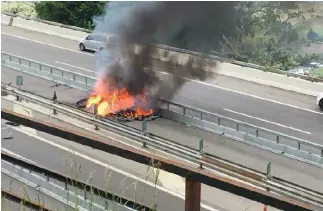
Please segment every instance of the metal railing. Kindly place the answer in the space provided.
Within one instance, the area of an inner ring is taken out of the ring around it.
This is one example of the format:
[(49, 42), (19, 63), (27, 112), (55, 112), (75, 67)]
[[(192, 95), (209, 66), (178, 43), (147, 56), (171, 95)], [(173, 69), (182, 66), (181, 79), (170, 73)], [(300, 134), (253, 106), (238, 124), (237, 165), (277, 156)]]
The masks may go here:
[[(318, 144), (280, 133), (230, 118), (217, 114), (177, 103), (162, 99), (158, 99), (161, 106), (161, 115), (165, 118), (171, 119), (175, 121), (182, 122), (199, 128), (205, 130), (239, 141), (292, 158), (321, 167), (323, 167), (323, 145)], [(50, 80), (76, 88), (81, 90), (90, 91), (95, 83), (95, 78), (61, 68), (55, 67), (35, 61), (7, 53), (1, 52), (2, 65), (7, 67)]]
[[(141, 143), (144, 141), (147, 143), (146, 147), (161, 149), (167, 154), (179, 156), (186, 161), (191, 162), (193, 161), (197, 166), (202, 165), (205, 170), (216, 171), (226, 175), (230, 178), (234, 178), (243, 181), (259, 188), (270, 188), (271, 192), (276, 194), (288, 196), (303, 201), (303, 200), (308, 201), (316, 206), (323, 206), (323, 204), (319, 201), (323, 199), (322, 194), (272, 176), (268, 177), (268, 173), (262, 173), (214, 156), (200, 151), (154, 135), (150, 133), (143, 134), (137, 129), (129, 127), (119, 123), (112, 122), (103, 118), (94, 118), (93, 114), (85, 112), (80, 112), (80, 110), (75, 108), (73, 109), (66, 107), (65, 105), (55, 104), (50, 100), (44, 99), (19, 91), (16, 89), (3, 86), (2, 88), (10, 95), (7, 96), (16, 96), (18, 95), (30, 103), (35, 103), (56, 111), (56, 114), (51, 115), (52, 117), (56, 116), (57, 120), (64, 121), (65, 116), (57, 117), (60, 113), (90, 124), (94, 127), (97, 124), (101, 131), (108, 130), (116, 132), (123, 136), (128, 137)], [(81, 128), (81, 129), (92, 131), (91, 127)], [(34, 106), (30, 105), (29, 110)], [(5, 100), (4, 96), (1, 100)], [(105, 136), (102, 133), (103, 139)], [(47, 116), (49, 114), (45, 112)], [(159, 144), (156, 144), (158, 140)]]
[[(108, 210), (133, 211), (138, 210), (131, 208), (131, 205), (135, 207), (141, 207), (145, 210), (149, 211), (149, 208), (138, 204), (127, 199), (116, 196), (112, 193), (100, 189), (91, 184), (86, 184), (86, 182), (82, 182), (80, 178), (73, 178), (73, 176), (65, 175), (54, 171), (50, 169), (46, 169), (40, 166), (28, 162), (11, 155), (1, 152), (2, 160), (2, 165), (1, 172), (11, 178), (20, 183), (22, 183), (27, 187), (34, 189), (46, 195), (50, 198), (58, 201), (70, 208), (77, 208), (80, 210), (95, 210), (99, 211)], [(26, 194), (25, 198), (29, 198), (33, 199), (37, 197), (29, 196)], [(8, 190), (14, 193), (16, 190), (9, 187)], [(49, 202), (43, 201), (44, 204), (50, 204)], [(43, 196), (43, 200), (45, 200)]]
[[(207, 54), (193, 51), (184, 49), (182, 49), (170, 46), (158, 44), (153, 44), (150, 46), (153, 46), (157, 48), (175, 52), (194, 56), (218, 61), (225, 62), (244, 67), (247, 67), (268, 72), (270, 72), (287, 76), (296, 77), (294, 78), (299, 78), (313, 82), (318, 82), (323, 83), (323, 78), (310, 76), (291, 73), (277, 69), (269, 67), (262, 66), (250, 63), (243, 62), (236, 60), (226, 58), (210, 54)], [(18, 17), (23, 19), (35, 21), (43, 23), (50, 25), (57, 26), (81, 32), (91, 33), (92, 31), (90, 30), (78, 27), (62, 24), (56, 22), (48, 21), (36, 18), (30, 17), (26, 17), (11, 13), (5, 12), (1, 13), (10, 17), (14, 18)]]

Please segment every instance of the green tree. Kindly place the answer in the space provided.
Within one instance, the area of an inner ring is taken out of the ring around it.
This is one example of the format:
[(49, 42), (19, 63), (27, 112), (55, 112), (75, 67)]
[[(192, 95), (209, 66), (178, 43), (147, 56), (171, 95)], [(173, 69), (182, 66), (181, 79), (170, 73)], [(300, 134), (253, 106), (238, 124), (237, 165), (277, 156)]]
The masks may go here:
[(291, 51), (290, 46), (294, 43), (298, 41), (299, 37), (297, 32), (293, 25), (289, 22), (293, 18), (300, 18), (304, 13), (299, 9), (299, 5), (295, 2), (241, 2), (236, 8), (236, 12), (241, 17), (237, 20), (236, 27), (237, 29), (236, 34), (228, 36), (224, 33), (221, 48), (217, 50), (222, 52), (231, 58), (246, 62), (254, 63), (259, 65), (272, 67), (284, 70), (290, 69), (302, 63), (306, 60), (312, 59), (314, 57), (304, 56), (304, 58), (296, 53)]
[(101, 1), (84, 1), (86, 2), (80, 1), (40, 1), (42, 2), (37, 2), (35, 7), (37, 14), (38, 18), (50, 21), (52, 21), (64, 24), (76, 26), (89, 29), (93, 29), (94, 25), (92, 20), (93, 16), (102, 14), (104, 12), (104, 8), (107, 2)]

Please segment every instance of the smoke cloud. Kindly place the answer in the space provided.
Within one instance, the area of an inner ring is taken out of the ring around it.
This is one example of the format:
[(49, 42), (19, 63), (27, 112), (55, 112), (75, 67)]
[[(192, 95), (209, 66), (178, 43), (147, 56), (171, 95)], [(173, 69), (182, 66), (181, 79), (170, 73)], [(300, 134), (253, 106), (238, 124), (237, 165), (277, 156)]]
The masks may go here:
[[(107, 51), (97, 53), (98, 77), (115, 77), (118, 85), (124, 87), (132, 94), (135, 95), (144, 91), (153, 91), (155, 98), (171, 99), (178, 90), (182, 87), (185, 82), (178, 77), (162, 74), (156, 71), (162, 71), (174, 75), (204, 81), (211, 75), (201, 69), (210, 64), (204, 59), (191, 57), (186, 61), (179, 65), (179, 61), (184, 60), (177, 55), (159, 54), (156, 48), (149, 44), (162, 44), (189, 49), (193, 49), (200, 52), (205, 52), (210, 45), (217, 42), (217, 35), (212, 35), (207, 31), (211, 28), (217, 28), (217, 23), (211, 20), (224, 14), (228, 18), (228, 13), (233, 12), (233, 4), (229, 2), (111, 2), (107, 4), (104, 15), (99, 17), (95, 17), (94, 21), (96, 25), (94, 33), (105, 33), (112, 34), (117, 36), (113, 43), (107, 44)], [(122, 65), (114, 63), (114, 57), (121, 57), (123, 62)], [(231, 26), (229, 20), (220, 20), (229, 27)], [(165, 62), (160, 59), (164, 57), (170, 58)], [(140, 44), (140, 49), (136, 48), (134, 44)], [(135, 48), (138, 53), (133, 53)], [(163, 75), (163, 79), (159, 78)]]

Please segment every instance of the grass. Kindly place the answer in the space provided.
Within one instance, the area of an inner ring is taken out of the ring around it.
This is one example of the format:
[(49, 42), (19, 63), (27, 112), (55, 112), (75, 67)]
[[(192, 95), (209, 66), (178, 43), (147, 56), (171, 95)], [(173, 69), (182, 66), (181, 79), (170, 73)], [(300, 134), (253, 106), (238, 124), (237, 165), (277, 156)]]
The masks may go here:
[[(97, 194), (94, 190), (92, 181), (94, 172), (89, 172), (89, 175), (85, 183), (86, 185), (80, 188), (78, 183), (73, 182), (78, 180), (82, 171), (82, 166), (79, 162), (79, 157), (72, 152), (63, 164), (67, 165), (69, 170), (69, 176), (71, 179), (66, 178), (66, 181), (71, 183), (71, 185), (67, 185), (68, 190), (73, 192), (79, 196), (73, 201), (75, 210), (79, 210), (80, 206), (80, 202), (79, 197), (83, 197), (83, 199), (87, 199), (91, 207), (95, 203), (96, 197), (100, 197), (107, 198), (111, 200), (111, 194), (113, 203), (118, 203), (126, 205), (131, 201), (134, 202), (132, 208), (138, 210), (142, 210), (142, 207), (138, 204), (136, 208), (136, 203), (143, 204), (144, 198), (138, 200), (137, 196), (137, 189), (138, 181), (135, 181), (128, 186), (124, 187), (124, 185), (128, 177), (124, 177), (122, 181), (116, 191), (116, 193), (111, 193), (109, 189), (110, 181), (112, 173), (112, 170), (108, 168), (105, 169), (103, 182), (102, 187), (99, 188), (103, 191), (101, 193)], [(145, 180), (147, 180), (153, 171), (150, 170), (153, 168), (157, 168), (157, 173), (153, 175), (154, 177), (154, 193), (148, 193), (153, 195), (153, 199), (151, 203), (150, 210), (156, 210), (157, 205), (156, 203), (157, 183), (158, 179), (159, 165), (152, 161), (150, 165), (147, 165), (147, 170)], [(21, 211), (25, 206), (25, 202), (32, 202), (29, 197), (26, 184), (23, 188), (24, 194), (21, 201), (19, 206)], [(133, 199), (129, 199), (130, 201), (124, 202), (121, 197), (123, 197), (124, 192), (133, 187), (134, 187), (134, 192)], [(38, 194), (38, 199), (37, 203), (43, 206), (45, 205), (44, 197), (40, 197)], [(1, 210), (6, 210), (6, 205), (4, 200), (5, 196), (2, 196), (2, 203)], [(107, 203), (106, 200), (106, 210), (111, 209), (113, 205)], [(67, 210), (68, 205), (66, 205), (65, 208), (57, 209), (58, 211), (63, 210)], [(43, 196), (44, 192), (40, 192), (41, 196)], [(120, 209), (113, 209), (113, 211), (117, 211)], [(145, 188), (144, 190), (143, 197), (145, 196)], [(11, 183), (10, 188), (11, 190)]]

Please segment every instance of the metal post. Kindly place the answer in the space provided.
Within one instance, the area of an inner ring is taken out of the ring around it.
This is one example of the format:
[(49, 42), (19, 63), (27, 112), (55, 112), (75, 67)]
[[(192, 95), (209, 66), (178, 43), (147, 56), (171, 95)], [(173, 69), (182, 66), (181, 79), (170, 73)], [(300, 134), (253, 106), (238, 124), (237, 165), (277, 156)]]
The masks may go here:
[(185, 211), (200, 211), (201, 197), (201, 183), (198, 181), (194, 181), (187, 178), (186, 177), (185, 188)]
[(271, 176), (271, 161), (267, 162), (267, 167), (266, 176), (268, 180)]
[[(199, 151), (201, 154), (202, 155), (203, 154), (203, 150), (204, 146), (203, 140), (202, 138), (199, 142)], [(201, 161), (200, 163), (200, 167), (202, 170), (203, 167)]]
[(203, 139), (202, 138), (199, 142), (199, 149), (200, 153), (203, 153), (203, 149), (204, 145), (203, 143)]
[(95, 124), (95, 130), (99, 130), (99, 128), (97, 124)]
[(256, 137), (260, 136), (259, 135), (259, 132), (257, 128), (256, 133)]
[(53, 110), (53, 114), (56, 115), (57, 113), (56, 109), (54, 108)]
[[(142, 123), (142, 133), (145, 137), (146, 136), (147, 130), (147, 125), (146, 120), (143, 120)], [(147, 146), (146, 142), (145, 141), (144, 139), (143, 142), (143, 147), (146, 148)]]
[(84, 200), (87, 200), (87, 192), (85, 187), (84, 190)]

